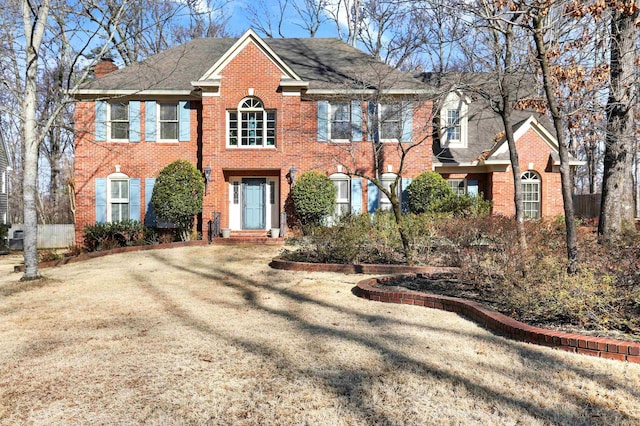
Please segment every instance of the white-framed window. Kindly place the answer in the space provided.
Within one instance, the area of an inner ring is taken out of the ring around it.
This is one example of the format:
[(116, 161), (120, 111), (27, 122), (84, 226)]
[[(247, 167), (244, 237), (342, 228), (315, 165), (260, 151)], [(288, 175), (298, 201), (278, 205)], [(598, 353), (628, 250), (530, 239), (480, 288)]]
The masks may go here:
[(125, 102), (111, 102), (106, 105), (108, 105), (108, 124), (107, 128), (109, 133), (108, 138), (109, 140), (118, 141), (129, 141), (129, 103)]
[(522, 174), (521, 179), (524, 214), (526, 218), (539, 218), (541, 214), (541, 198), (540, 194), (541, 184), (540, 176), (534, 171), (527, 171)]
[(118, 222), (129, 218), (130, 201), (129, 198), (129, 179), (126, 175), (118, 173), (110, 176), (108, 179), (107, 222)]
[(227, 111), (228, 142), (228, 147), (240, 147), (244, 148), (259, 147), (275, 147), (276, 143), (276, 112), (273, 110), (265, 110), (262, 101), (257, 98), (251, 97), (242, 100), (239, 105), (237, 110), (231, 110)]
[(460, 109), (449, 109), (445, 111), (447, 115), (446, 120), (447, 141), (452, 142), (460, 141), (461, 137), (460, 114)]
[(174, 101), (174, 103), (157, 103), (158, 113), (158, 118), (159, 140), (162, 141), (178, 141), (179, 124), (178, 103)]
[(329, 105), (329, 115), (330, 113), (329, 128), (330, 140), (337, 141), (349, 141), (351, 138), (351, 108), (349, 102), (331, 102)]
[(460, 196), (464, 195), (467, 193), (466, 186), (466, 180), (464, 179), (446, 179), (449, 184), (454, 194)]
[(401, 140), (403, 132), (402, 125), (402, 103), (393, 103), (387, 104), (383, 103), (378, 106), (379, 122), (378, 130), (380, 140), (397, 141)]
[(337, 191), (336, 198), (336, 203), (334, 215), (337, 218), (350, 213), (351, 209), (350, 199), (351, 191), (351, 184), (349, 176), (341, 173), (337, 173), (330, 176), (329, 177), (336, 187)]
[[(386, 173), (382, 175), (381, 180), (382, 185), (387, 191), (391, 191), (391, 187), (397, 176), (393, 173)], [(380, 191), (379, 208), (381, 210), (392, 210), (392, 206), (391, 202), (387, 196), (384, 192)], [(396, 190), (396, 195), (401, 203), (401, 184), (399, 181)]]
[(460, 93), (456, 92), (450, 92), (447, 96), (443, 104), (442, 110), (440, 112), (440, 141), (443, 147), (460, 148), (467, 148), (468, 110), (468, 99)]

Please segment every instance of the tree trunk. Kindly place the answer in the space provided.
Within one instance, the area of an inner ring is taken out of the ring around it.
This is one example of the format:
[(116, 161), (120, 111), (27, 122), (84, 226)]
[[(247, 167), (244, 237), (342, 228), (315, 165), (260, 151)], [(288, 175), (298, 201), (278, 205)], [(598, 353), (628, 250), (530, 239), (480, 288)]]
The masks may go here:
[(610, 88), (606, 111), (607, 115), (602, 196), (598, 234), (600, 242), (609, 242), (621, 236), (624, 231), (635, 230), (634, 223), (632, 161), (634, 137), (633, 128), (635, 93), (635, 54), (634, 50), (637, 33), (635, 22), (638, 16), (637, 8), (631, 13), (616, 8), (612, 11), (610, 52)]
[(560, 161), (561, 186), (563, 199), (563, 204), (565, 216), (567, 257), (569, 262), (568, 269), (569, 273), (573, 274), (577, 273), (578, 265), (577, 234), (573, 204), (572, 193), (572, 180), (571, 171), (569, 163), (569, 154), (565, 140), (564, 127), (559, 109), (552, 86), (551, 79), (551, 74), (545, 42), (543, 36), (544, 17), (537, 13), (533, 18), (533, 33), (539, 65), (542, 72), (543, 82), (545, 92), (548, 104), (557, 136)]
[[(37, 96), (36, 87), (37, 77), (38, 57), (49, 9), (49, 0), (42, 0), (39, 8), (34, 9), (28, 0), (22, 0), (21, 4), (24, 24), (26, 43), (25, 47), (26, 59), (25, 88), (22, 106), (23, 159), (23, 204), (25, 232), (24, 239), (24, 256), (25, 270), (22, 280), (39, 279), (37, 245), (37, 210), (36, 205), (39, 141), (37, 130), (36, 101)], [(34, 11), (37, 15), (33, 16)]]

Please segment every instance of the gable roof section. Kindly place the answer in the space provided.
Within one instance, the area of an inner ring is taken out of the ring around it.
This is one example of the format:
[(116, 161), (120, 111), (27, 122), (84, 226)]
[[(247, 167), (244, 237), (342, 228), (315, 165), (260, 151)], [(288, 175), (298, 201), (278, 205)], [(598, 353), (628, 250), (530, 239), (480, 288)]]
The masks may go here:
[(220, 73), (230, 61), (250, 43), (252, 43), (258, 47), (266, 57), (270, 59), (273, 64), (281, 70), (283, 78), (289, 78), (299, 81), (303, 81), (269, 46), (252, 30), (250, 29), (244, 33), (213, 65), (206, 73), (197, 80), (202, 81), (220, 78)]
[(102, 95), (163, 94), (193, 94), (194, 87), (191, 83), (213, 78), (237, 52), (242, 49), (244, 43), (253, 42), (283, 71), (284, 81), (299, 83), (308, 82), (308, 94), (333, 94), (345, 92), (373, 92), (380, 91), (396, 94), (432, 93), (430, 86), (373, 58), (369, 55), (337, 39), (318, 38), (262, 39), (252, 31), (248, 31), (240, 39), (226, 38), (205, 38), (192, 40), (180, 46), (175, 47), (85, 84), (77, 92), (78, 97), (94, 97)]

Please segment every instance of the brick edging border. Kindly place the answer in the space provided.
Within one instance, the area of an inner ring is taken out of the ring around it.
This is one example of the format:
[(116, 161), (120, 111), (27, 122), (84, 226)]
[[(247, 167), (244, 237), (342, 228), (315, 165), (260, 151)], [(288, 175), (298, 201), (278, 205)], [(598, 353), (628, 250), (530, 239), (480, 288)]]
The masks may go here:
[[(176, 242), (171, 243), (135, 246), (121, 247), (109, 250), (84, 253), (77, 256), (66, 257), (58, 260), (46, 262), (40, 262), (37, 267), (41, 269), (59, 266), (67, 264), (80, 262), (115, 254), (126, 253), (140, 251), (166, 249), (183, 247), (204, 246), (208, 245), (207, 240), (194, 240), (190, 241)], [(14, 272), (24, 272), (24, 264), (14, 266)]]
[(429, 274), (440, 273), (456, 273), (460, 268), (450, 267), (409, 266), (405, 265), (381, 264), (341, 264), (319, 263), (303, 262), (291, 261), (276, 257), (269, 264), (270, 267), (275, 269), (296, 271), (319, 272), (333, 272), (349, 274), (395, 274), (408, 272)]
[(421, 306), (459, 313), (492, 330), (512, 339), (550, 347), (570, 352), (584, 354), (609, 359), (640, 363), (640, 343), (548, 330), (526, 324), (487, 308), (476, 302), (458, 298), (425, 293), (408, 290), (399, 291), (389, 290), (373, 286), (379, 283), (405, 277), (415, 277), (421, 274), (404, 274), (388, 277), (366, 279), (358, 282), (354, 291), (357, 296), (374, 301)]

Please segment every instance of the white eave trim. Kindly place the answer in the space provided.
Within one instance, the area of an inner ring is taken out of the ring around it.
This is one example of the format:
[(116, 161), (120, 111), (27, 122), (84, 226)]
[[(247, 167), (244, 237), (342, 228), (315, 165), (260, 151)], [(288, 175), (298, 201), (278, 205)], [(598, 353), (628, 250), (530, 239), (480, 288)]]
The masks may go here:
[(200, 80), (191, 82), (191, 85), (195, 87), (210, 88), (216, 88), (220, 87), (221, 82), (221, 78), (216, 79)]
[[(587, 162), (582, 160), (570, 160), (569, 163), (570, 166), (583, 166), (587, 164)], [(553, 164), (555, 166), (559, 166), (561, 165), (561, 161), (554, 161)]]
[(432, 164), (433, 168), (450, 167), (475, 167), (479, 165), (478, 161), (475, 161), (471, 162), (449, 163), (445, 163), (435, 162)]
[(217, 60), (211, 68), (209, 68), (199, 80), (201, 81), (219, 78), (219, 74), (231, 60), (235, 58), (238, 53), (241, 52), (248, 43), (253, 42), (260, 49), (264, 51), (266, 55), (283, 74), (283, 76), (299, 81), (303, 81), (268, 45), (265, 41), (260, 38), (253, 30), (249, 29)]
[(511, 164), (510, 160), (489, 160), (489, 159), (483, 161), (483, 164), (488, 165), (509, 165)]
[(425, 89), (384, 89), (380, 90), (370, 89), (310, 89), (305, 92), (309, 95), (346, 95), (351, 94), (374, 95), (378, 94), (389, 95), (427, 95), (435, 93), (431, 90)]
[(116, 96), (145, 95), (153, 96), (164, 95), (178, 95), (182, 96), (187, 95), (192, 95), (194, 91), (179, 89), (180, 90), (154, 89), (141, 90), (119, 89), (115, 90), (105, 89), (79, 89), (74, 92), (69, 94), (72, 96), (76, 96), (80, 95), (85, 96)]
[(281, 79), (280, 82), (280, 86), (283, 87), (307, 88), (308, 88), (310, 82), (306, 81), (299, 80), (285, 79)]

